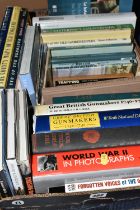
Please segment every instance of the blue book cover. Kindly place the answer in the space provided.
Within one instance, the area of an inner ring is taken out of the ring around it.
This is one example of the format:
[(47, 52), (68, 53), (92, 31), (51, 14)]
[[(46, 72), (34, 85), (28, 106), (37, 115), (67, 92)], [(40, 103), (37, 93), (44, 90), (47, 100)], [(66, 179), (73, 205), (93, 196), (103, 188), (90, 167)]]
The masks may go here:
[(1, 115), (0, 119), (1, 123), (0, 130), (1, 128), (0, 145), (0, 160), (1, 158), (0, 165), (0, 192), (2, 197), (5, 197), (15, 195), (15, 191), (13, 185), (8, 169), (6, 162), (6, 152), (7, 148), (6, 141), (7, 136), (6, 131), (6, 98), (5, 94), (3, 90), (1, 90), (0, 95), (1, 99), (0, 100), (0, 105), (1, 109), (0, 111)]
[(114, 12), (128, 12), (132, 11), (133, 1), (134, 0), (114, 0), (110, 1), (106, 0), (83, 0), (48, 0), (48, 14), (53, 16), (58, 15), (69, 15), (88, 14), (109, 13)]
[(119, 127), (136, 126), (140, 126), (140, 109), (131, 109), (129, 110), (124, 110), (106, 111), (102, 112), (86, 113), (78, 114), (64, 115), (46, 116), (48, 115), (40, 116), (36, 116), (35, 123), (34, 132), (36, 133), (57, 132), (65, 130), (72, 130), (92, 128), (96, 127), (103, 128), (115, 128)]

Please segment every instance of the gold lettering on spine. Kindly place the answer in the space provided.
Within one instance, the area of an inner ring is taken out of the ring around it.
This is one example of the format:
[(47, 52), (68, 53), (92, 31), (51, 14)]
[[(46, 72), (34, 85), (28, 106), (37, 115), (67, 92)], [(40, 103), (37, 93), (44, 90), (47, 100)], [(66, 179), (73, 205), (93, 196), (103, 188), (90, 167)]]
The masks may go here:
[(12, 56), (14, 49), (16, 39), (16, 35), (18, 27), (19, 17), (21, 9), (20, 7), (14, 7), (9, 27), (5, 44), (1, 61), (0, 66), (0, 87), (5, 88), (6, 86), (9, 73), (11, 62)]

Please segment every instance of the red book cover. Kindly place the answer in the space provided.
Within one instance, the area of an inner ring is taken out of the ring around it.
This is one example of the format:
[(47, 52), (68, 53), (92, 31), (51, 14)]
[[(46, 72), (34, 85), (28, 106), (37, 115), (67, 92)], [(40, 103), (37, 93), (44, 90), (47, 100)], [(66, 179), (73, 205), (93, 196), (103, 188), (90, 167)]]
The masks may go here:
[(108, 148), (94, 149), (75, 151), (64, 152), (52, 153), (33, 155), (32, 159), (32, 163), (33, 175), (35, 177), (41, 176), (41, 177), (45, 176), (67, 174), (71, 174), (78, 173), (80, 174), (84, 172), (95, 172), (113, 170), (118, 169), (122, 170), (123, 169), (137, 168), (140, 167), (140, 147), (139, 145), (137, 146), (128, 146), (120, 147)]

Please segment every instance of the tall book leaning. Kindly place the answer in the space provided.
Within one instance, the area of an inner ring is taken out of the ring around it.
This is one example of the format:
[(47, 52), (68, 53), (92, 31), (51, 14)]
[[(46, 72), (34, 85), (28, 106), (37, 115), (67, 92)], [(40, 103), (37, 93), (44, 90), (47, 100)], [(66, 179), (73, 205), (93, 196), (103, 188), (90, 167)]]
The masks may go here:
[(16, 7), (16, 5), (13, 9), (13, 10), (10, 23), (8, 30), (8, 31), (6, 39), (2, 56), (0, 66), (0, 86), (1, 88), (5, 88), (6, 86), (9, 74), (10, 67), (15, 44), (17, 31), (18, 27), (19, 19), (21, 8), (22, 7)]

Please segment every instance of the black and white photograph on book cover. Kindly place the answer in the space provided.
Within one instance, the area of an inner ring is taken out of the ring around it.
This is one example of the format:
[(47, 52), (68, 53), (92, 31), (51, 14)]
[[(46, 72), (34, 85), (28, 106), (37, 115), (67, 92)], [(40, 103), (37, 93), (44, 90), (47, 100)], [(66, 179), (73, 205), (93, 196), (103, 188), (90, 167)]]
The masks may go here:
[(49, 155), (45, 154), (47, 155), (39, 156), (38, 159), (38, 171), (44, 171), (57, 170), (57, 161), (56, 156), (52, 154), (51, 156), (51, 154)]

